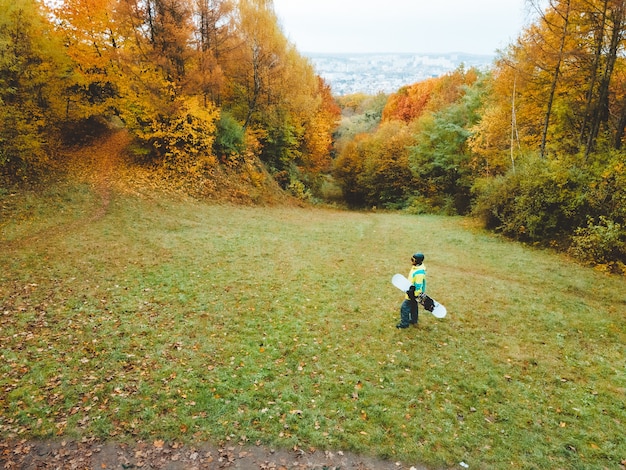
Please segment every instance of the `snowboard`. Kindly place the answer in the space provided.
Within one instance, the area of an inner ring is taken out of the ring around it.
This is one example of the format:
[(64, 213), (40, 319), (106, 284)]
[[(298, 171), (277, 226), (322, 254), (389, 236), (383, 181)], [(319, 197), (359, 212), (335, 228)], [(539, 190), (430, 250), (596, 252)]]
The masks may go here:
[[(433, 314), (437, 318), (442, 318), (446, 316), (447, 312), (446, 308), (435, 300), (423, 293), (416, 296), (417, 300), (424, 308), (426, 310)], [(404, 292), (410, 289), (411, 283), (406, 277), (400, 274), (395, 274), (391, 281), (393, 285)]]

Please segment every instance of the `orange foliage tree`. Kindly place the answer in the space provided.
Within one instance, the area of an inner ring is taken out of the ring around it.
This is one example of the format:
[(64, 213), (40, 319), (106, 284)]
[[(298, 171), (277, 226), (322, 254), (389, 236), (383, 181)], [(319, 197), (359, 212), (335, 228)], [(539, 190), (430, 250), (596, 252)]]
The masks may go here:
[[(515, 115), (516, 144), (524, 151), (536, 151), (545, 156), (561, 154), (575, 155), (580, 151), (588, 158), (591, 153), (620, 147), (625, 121), (620, 118), (624, 113), (623, 89), (619, 71), (623, 69), (626, 31), (624, 2), (620, 0), (555, 0), (549, 4), (538, 20), (525, 29), (514, 45), (510, 46), (497, 63), (494, 73), (494, 101), (496, 105), (509, 110), (508, 116)], [(503, 141), (501, 137), (486, 139)]]
[(362, 134), (344, 147), (334, 163), (334, 174), (337, 179), (348, 202), (355, 205), (363, 205), (388, 207), (401, 207), (412, 193), (414, 185), (414, 179), (409, 166), (409, 148), (414, 142), (414, 137), (408, 125), (398, 120), (382, 123), (374, 134)]
[(382, 120), (387, 121), (397, 119), (408, 123), (417, 119), (428, 112), (435, 112), (457, 100), (463, 92), (463, 86), (470, 85), (476, 81), (477, 73), (475, 69), (466, 70), (461, 66), (456, 70), (441, 77), (427, 79), (402, 88), (390, 96), (383, 112)]
[[(216, 149), (227, 150), (229, 162), (237, 161), (232, 152), (259, 156), (272, 170), (292, 172), (299, 167), (314, 175), (328, 168), (330, 141), (335, 120), (329, 89), (319, 82), (310, 63), (299, 55), (280, 30), (271, 0), (64, 0), (55, 8), (54, 17), (59, 30), (63, 32), (69, 56), (73, 59), (77, 75), (73, 86), (67, 88), (67, 119), (77, 121), (118, 116), (138, 139), (148, 158), (164, 160), (169, 166), (185, 171), (203, 156), (212, 157)], [(247, 151), (243, 146), (242, 131), (246, 133)]]
[(318, 107), (316, 112), (311, 114), (304, 138), (305, 151), (302, 163), (310, 172), (317, 174), (329, 171), (332, 162), (331, 157), (331, 152), (333, 143), (332, 138), (332, 134), (337, 125), (341, 112), (332, 95), (330, 86), (320, 77), (318, 77), (318, 86), (319, 94)]
[(194, 83), (202, 95), (205, 103), (211, 101), (221, 107), (226, 80), (225, 73), (221, 63), (222, 58), (234, 47), (233, 41), (234, 33), (234, 12), (235, 8), (232, 0), (195, 0), (194, 7), (195, 35), (197, 54), (196, 58), (197, 64), (190, 76), (190, 82)]
[(265, 0), (239, 0), (234, 24), (238, 41), (237, 45), (230, 53), (230, 60), (224, 62), (224, 68), (227, 79), (223, 105), (246, 129), (248, 137), (257, 143), (259, 157), (277, 176), (283, 187), (288, 187), (294, 179), (304, 178), (303, 171), (314, 179), (322, 171), (328, 167), (331, 137), (336, 117), (331, 110), (329, 91), (317, 77), (310, 62), (302, 57), (292, 44), (288, 42), (279, 27), (272, 3)]
[[(472, 125), (478, 120), (474, 115), (483, 94), (482, 87), (471, 96), (479, 96), (471, 103), (459, 104), (468, 90), (478, 81), (479, 75), (475, 69), (466, 70), (462, 67), (442, 77), (429, 79), (403, 88), (390, 96), (382, 113), (382, 123), (374, 132), (359, 137), (357, 145), (342, 146), (335, 165), (335, 175), (351, 202), (390, 207), (400, 207), (407, 204), (410, 198), (418, 194), (432, 202), (445, 199), (446, 195), (459, 199), (467, 197), (469, 183), (463, 175), (468, 174), (470, 164), (466, 155), (466, 142), (470, 133), (462, 127)], [(455, 202), (455, 207), (465, 212), (470, 204), (466, 202)], [(444, 118), (436, 116), (453, 107), (454, 113), (443, 114)], [(356, 156), (364, 161), (362, 167), (355, 165)], [(350, 175), (350, 171), (358, 173), (357, 177)], [(464, 165), (468, 168), (458, 168)]]
[(383, 111), (382, 119), (385, 121), (396, 119), (406, 122), (410, 122), (420, 117), (425, 111), (432, 94), (437, 79), (433, 78), (412, 85), (403, 87), (395, 93), (390, 96), (386, 105)]

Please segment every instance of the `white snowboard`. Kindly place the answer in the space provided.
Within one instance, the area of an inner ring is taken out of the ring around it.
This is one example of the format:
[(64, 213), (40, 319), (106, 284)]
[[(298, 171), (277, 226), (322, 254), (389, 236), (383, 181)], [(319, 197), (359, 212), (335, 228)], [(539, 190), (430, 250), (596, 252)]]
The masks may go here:
[[(431, 299), (434, 305), (434, 306), (431, 312), (435, 317), (439, 318), (443, 318), (446, 316), (447, 312), (446, 308), (435, 300), (424, 294), (416, 296), (418, 301), (423, 307), (425, 299)], [(391, 283), (396, 287), (405, 293), (410, 287), (412, 283), (404, 276), (400, 274), (395, 274), (392, 278)]]

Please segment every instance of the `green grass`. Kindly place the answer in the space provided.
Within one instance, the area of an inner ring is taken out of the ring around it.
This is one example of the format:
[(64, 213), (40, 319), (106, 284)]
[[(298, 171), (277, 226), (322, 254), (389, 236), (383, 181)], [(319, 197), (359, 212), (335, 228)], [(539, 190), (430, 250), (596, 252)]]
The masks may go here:
[[(626, 458), (626, 282), (577, 265), (559, 255), (511, 243), (475, 229), (468, 219), (280, 207), (247, 207), (114, 195), (103, 218), (90, 217), (98, 198), (81, 188), (44, 199), (28, 198), (28, 206), (12, 202), (25, 196), (2, 195), (0, 258), (0, 438), (95, 437), (114, 440), (230, 441), (360, 452), (435, 467), (453, 466), (464, 460), (473, 468), (621, 468)], [(448, 316), (441, 321), (422, 311), (418, 329), (396, 330), (402, 294), (389, 283), (394, 272), (408, 273), (412, 252), (425, 252), (430, 294), (448, 307)]]

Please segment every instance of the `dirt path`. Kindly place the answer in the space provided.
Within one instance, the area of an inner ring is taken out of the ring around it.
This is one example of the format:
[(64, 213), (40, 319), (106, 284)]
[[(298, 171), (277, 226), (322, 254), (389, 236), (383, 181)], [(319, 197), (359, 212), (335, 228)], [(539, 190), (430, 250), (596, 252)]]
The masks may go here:
[(93, 166), (94, 172), (92, 178), (95, 188), (100, 198), (100, 205), (92, 215), (91, 221), (100, 219), (106, 214), (111, 198), (112, 185), (115, 177), (115, 171), (130, 140), (129, 135), (124, 131), (118, 131), (110, 136), (107, 140), (99, 144), (97, 148), (88, 148), (85, 153), (89, 155), (93, 158)]
[(71, 170), (71, 174), (67, 176), (75, 181), (82, 182), (92, 185), (98, 198), (92, 212), (72, 221), (54, 221), (49, 225), (9, 241), (0, 239), (0, 249), (9, 250), (15, 249), (36, 243), (40, 240), (61, 237), (87, 224), (95, 222), (106, 215), (111, 200), (112, 190), (123, 154), (130, 140), (128, 134), (124, 131), (119, 131), (112, 134), (106, 139), (96, 144), (68, 152), (65, 157), (67, 165)]
[(410, 467), (399, 463), (359, 456), (350, 453), (313, 450), (306, 451), (301, 449), (277, 450), (262, 446), (225, 445), (217, 446), (208, 444), (190, 445), (168, 444), (158, 440), (152, 443), (139, 442), (131, 445), (90, 440), (78, 441), (22, 441), (0, 442), (0, 468), (9, 470), (80, 469), (148, 469), (183, 470), (222, 469), (253, 470), (311, 470), (315, 469), (370, 470), (425, 470), (425, 467)]

